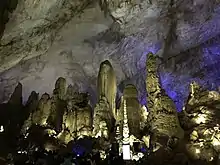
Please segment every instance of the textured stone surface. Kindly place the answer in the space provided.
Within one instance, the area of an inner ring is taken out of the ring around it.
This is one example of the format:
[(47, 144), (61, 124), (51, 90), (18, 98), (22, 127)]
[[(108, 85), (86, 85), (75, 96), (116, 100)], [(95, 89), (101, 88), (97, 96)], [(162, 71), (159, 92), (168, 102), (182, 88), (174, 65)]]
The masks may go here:
[[(151, 53), (150, 52), (147, 56), (146, 69), (146, 75), (147, 73), (146, 79), (147, 101), (147, 107), (149, 111), (149, 114), (147, 119), (149, 127), (149, 131), (152, 135), (151, 140), (152, 138), (152, 144), (160, 143), (163, 147), (167, 147), (165, 146), (168, 145), (169, 141), (168, 139), (176, 138), (181, 139), (184, 137), (184, 132), (180, 126), (174, 102), (171, 99), (165, 92), (161, 87), (158, 72), (157, 62), (158, 58)], [(161, 140), (165, 137), (166, 140)]]
[(116, 107), (115, 102), (117, 90), (116, 78), (114, 70), (110, 62), (106, 60), (100, 64), (100, 68), (99, 70), (97, 86), (98, 92), (98, 99), (105, 97), (106, 98), (109, 105), (110, 111), (112, 114), (112, 116), (116, 118)]
[(34, 124), (42, 126), (46, 126), (47, 125), (47, 121), (51, 112), (51, 102), (50, 97), (49, 95), (45, 93), (45, 95), (44, 93), (39, 101), (38, 106), (36, 112), (33, 113), (32, 120), (33, 124)]
[[(166, 56), (166, 58), (180, 53), (180, 58), (169, 59), (167, 67), (162, 67), (162, 73), (163, 85), (166, 90), (180, 108), (187, 95), (185, 91), (187, 85), (192, 78), (199, 78), (204, 74), (208, 75), (201, 78), (202, 83), (207, 86), (218, 85), (219, 81), (217, 78), (209, 79), (211, 77), (215, 77), (213, 70), (219, 75), (219, 71), (216, 70), (217, 64), (210, 64), (206, 72), (203, 68), (207, 65), (205, 61), (218, 61), (216, 49), (218, 49), (218, 42), (215, 49), (212, 42), (210, 45), (199, 45), (220, 33), (218, 18), (219, 14), (218, 0), (207, 1), (189, 0), (184, 1), (180, 0), (174, 2), (170, 1), (154, 0), (132, 1), (115, 0), (108, 1), (103, 0), (99, 2), (103, 11), (100, 8), (96, 3), (91, 0), (75, 1), (63, 1), (59, 0), (47, 1), (40, 0), (20, 1), (17, 5), (9, 5), (13, 0), (2, 1), (1, 9), (9, 11), (13, 11), (7, 24), (1, 40), (0, 52), (1, 56), (0, 61), (0, 70), (1, 74), (0, 85), (0, 100), (4, 101), (8, 100), (14, 88), (19, 81), (25, 86), (23, 92), (25, 102), (33, 89), (41, 94), (45, 92), (51, 94), (52, 87), (57, 78), (61, 76), (66, 78), (68, 84), (74, 84), (78, 87), (79, 91), (88, 91), (91, 95), (96, 96), (95, 87), (98, 70), (97, 66), (106, 59), (110, 61), (115, 69), (118, 84), (134, 83), (139, 92), (139, 100), (145, 105), (144, 94), (146, 93), (144, 81), (145, 54), (150, 51), (154, 53), (158, 51), (159, 56)], [(197, 45), (199, 49), (207, 48), (208, 52), (201, 52), (191, 48)], [(0, 20), (4, 19), (1, 15), (3, 10), (0, 10)], [(203, 55), (203, 60), (192, 60), (197, 59)], [(9, 8), (16, 9), (14, 10), (7, 10)], [(168, 78), (169, 82), (165, 82)]]
[[(123, 98), (121, 101), (121, 105), (119, 111), (120, 121), (122, 125), (121, 126), (121, 131), (123, 127), (124, 114), (124, 110), (125, 106), (126, 106), (128, 122), (129, 131), (130, 135), (132, 135), (136, 138), (141, 139), (141, 128), (140, 126), (142, 121), (143, 121), (141, 117), (141, 107), (138, 101), (137, 94), (137, 90), (135, 86), (130, 84), (125, 86), (123, 93)], [(124, 105), (124, 101), (126, 101), (126, 105)]]
[(114, 125), (113, 121), (114, 118), (111, 112), (111, 110), (108, 102), (106, 98), (104, 96), (102, 97), (101, 97), (99, 101), (96, 105), (94, 109), (93, 122), (93, 126), (94, 130), (93, 131), (93, 135), (96, 137), (103, 137), (107, 139), (109, 138)]
[(215, 91), (209, 91), (203, 88), (195, 82), (192, 82), (191, 84), (189, 97), (184, 110), (185, 115), (181, 116), (180, 117), (181, 124), (186, 132), (186, 136), (191, 137), (186, 145), (187, 151), (193, 159), (199, 159), (204, 160), (208, 162), (212, 162), (217, 159), (218, 159), (220, 150), (219, 145), (220, 147), (220, 135), (219, 120), (219, 116), (220, 94)]

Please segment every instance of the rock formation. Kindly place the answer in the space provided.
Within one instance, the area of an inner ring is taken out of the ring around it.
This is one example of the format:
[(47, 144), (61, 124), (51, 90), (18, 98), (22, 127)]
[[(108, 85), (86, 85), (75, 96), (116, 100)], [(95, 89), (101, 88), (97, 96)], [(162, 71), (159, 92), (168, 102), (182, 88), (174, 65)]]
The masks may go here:
[(10, 98), (8, 103), (12, 105), (18, 105), (16, 106), (21, 105), (22, 105), (22, 85), (23, 84), (19, 83), (18, 84), (15, 88), (15, 89)]
[(220, 121), (220, 113), (219, 115), (220, 107), (220, 94), (215, 91), (209, 91), (203, 88), (196, 82), (192, 82), (190, 85), (190, 94), (185, 107), (183, 111), (184, 115), (182, 114), (180, 117), (181, 122), (190, 141), (186, 144), (186, 148), (191, 158), (199, 160), (203, 160), (209, 162), (215, 162), (215, 160), (219, 159), (220, 151), (220, 129), (219, 125)]
[[(100, 67), (98, 84), (99, 98), (92, 115), (92, 109), (89, 103), (89, 97), (88, 93), (79, 93), (77, 89), (70, 84), (66, 89), (66, 80), (60, 76), (56, 82), (52, 97), (45, 92), (38, 101), (39, 94), (33, 91), (24, 107), (22, 103), (22, 86), (19, 82), (7, 104), (1, 104), (0, 107), (10, 111), (0, 112), (3, 117), (0, 121), (0, 146), (5, 149), (7, 153), (14, 152), (21, 154), (26, 154), (28, 160), (37, 152), (42, 152), (47, 154), (53, 152), (72, 152), (76, 154), (74, 160), (80, 156), (93, 159), (98, 164), (96, 159), (89, 156), (98, 154), (99, 159), (103, 159), (101, 164), (106, 161), (111, 161), (123, 159), (132, 163), (135, 161), (139, 163), (156, 165), (169, 163), (172, 164), (186, 164), (190, 162), (194, 165), (195, 162), (209, 164), (219, 163), (220, 149), (220, 96), (219, 92), (204, 89), (194, 82), (190, 84), (190, 94), (182, 112), (178, 116), (174, 103), (161, 87), (159, 77), (157, 73), (156, 57), (152, 54), (148, 54), (148, 58), (146, 64), (147, 77), (146, 78), (147, 100), (148, 100), (147, 107), (140, 105), (138, 101), (138, 93), (136, 87), (130, 84), (126, 85), (123, 92), (119, 109), (115, 111), (115, 93), (114, 89), (116, 84), (111, 64), (107, 61), (103, 62)], [(84, 144), (77, 144), (81, 141), (90, 147), (82, 147)], [(91, 151), (85, 151), (89, 148)]]
[(33, 124), (39, 125), (41, 126), (45, 126), (47, 125), (47, 121), (49, 117), (51, 110), (51, 102), (49, 94), (45, 93), (45, 95), (44, 93), (39, 101), (36, 112), (34, 114), (33, 112), (32, 120)]
[(60, 77), (59, 77), (55, 84), (55, 89), (53, 91), (53, 95), (51, 99), (51, 111), (50, 115), (48, 119), (48, 124), (54, 129), (58, 132), (60, 132), (62, 129), (62, 117), (64, 113), (66, 104), (64, 100), (65, 99), (66, 87), (66, 80), (64, 78)]
[(147, 57), (146, 68), (147, 75), (146, 79), (147, 99), (147, 107), (149, 111), (148, 121), (149, 127), (149, 131), (151, 135), (151, 145), (159, 144), (166, 148), (168, 145), (169, 140), (174, 138), (181, 139), (183, 138), (184, 134), (183, 130), (180, 126), (177, 114), (176, 108), (174, 103), (165, 92), (161, 87), (159, 78), (157, 70), (157, 57), (155, 56), (151, 53), (149, 53)]
[(124, 106), (124, 101), (126, 101), (126, 111), (128, 120), (128, 124), (130, 135), (132, 135), (139, 139), (141, 138), (140, 136), (140, 132), (141, 114), (141, 107), (138, 101), (137, 95), (138, 95), (137, 91), (134, 85), (129, 84), (129, 85), (126, 86), (123, 93), (123, 98), (121, 102), (121, 105), (119, 111), (121, 120), (120, 123), (123, 123), (123, 117), (125, 105)]
[[(76, 137), (91, 136), (92, 130), (92, 112), (91, 108), (88, 103), (88, 94), (86, 93), (77, 93), (75, 92), (70, 99), (67, 100), (67, 109), (64, 115), (64, 119), (63, 122), (65, 126), (65, 128), (68, 128), (71, 133)], [(68, 89), (70, 90), (71, 88), (69, 87)]]
[(57, 93), (58, 97), (60, 100), (64, 100), (65, 99), (66, 89), (66, 81), (63, 77), (59, 77), (55, 84), (54, 94), (55, 93)]
[(52, 97), (49, 96), (49, 94), (44, 93), (38, 102), (38, 95), (36, 92), (32, 92), (27, 103), (25, 107), (29, 113), (29, 117), (27, 116), (22, 128), (21, 133), (26, 137), (28, 134), (28, 130), (35, 125), (41, 127), (45, 130), (45, 134), (52, 138), (52, 137), (56, 139), (61, 143), (66, 144), (73, 140), (77, 138), (82, 138), (86, 136), (92, 136), (92, 110), (89, 104), (88, 93), (78, 93), (70, 84), (66, 90), (66, 80), (60, 76), (56, 82)]
[(111, 111), (110, 106), (108, 102), (106, 97), (103, 96), (96, 105), (94, 109), (93, 124), (93, 135), (96, 137), (103, 137), (107, 139), (109, 139), (111, 131), (112, 129), (113, 131), (113, 117)]
[(33, 114), (36, 113), (38, 105), (39, 99), (39, 94), (38, 94), (34, 91), (32, 91), (30, 96), (29, 97), (27, 102), (25, 106), (26, 112), (27, 112), (26, 116), (27, 115), (25, 119), (24, 124), (23, 124), (21, 132), (22, 134), (26, 134), (26, 131), (30, 128), (33, 123)]
[(117, 89), (116, 78), (113, 68), (111, 64), (108, 60), (106, 60), (100, 64), (100, 67), (98, 77), (98, 84), (97, 82), (98, 90), (98, 99), (101, 99), (103, 96), (106, 97), (107, 100), (109, 104), (112, 115), (116, 118), (116, 111), (115, 102)]

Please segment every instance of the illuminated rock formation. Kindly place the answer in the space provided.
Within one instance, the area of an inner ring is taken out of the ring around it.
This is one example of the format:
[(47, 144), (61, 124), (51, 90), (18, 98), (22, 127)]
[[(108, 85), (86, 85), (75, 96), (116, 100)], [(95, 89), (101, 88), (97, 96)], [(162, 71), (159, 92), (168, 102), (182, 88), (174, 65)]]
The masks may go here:
[[(130, 84), (126, 86), (123, 93), (123, 98), (121, 106), (119, 111), (121, 111), (120, 113), (124, 114), (125, 107), (123, 106), (126, 106), (128, 125), (129, 129), (130, 135), (132, 135), (139, 139), (141, 138), (140, 136), (140, 132), (141, 114), (141, 107), (138, 101), (138, 93), (135, 86)], [(122, 120), (124, 118), (122, 114), (121, 116), (123, 117)], [(126, 100), (126, 105), (124, 103)]]
[(51, 108), (51, 100), (49, 94), (45, 93), (45, 95), (44, 93), (39, 101), (36, 112), (34, 112), (32, 118), (32, 122), (37, 125), (44, 126), (48, 125), (47, 124), (47, 121), (51, 111), (50, 112)]
[(55, 84), (55, 90), (57, 94), (59, 99), (64, 100), (65, 99), (66, 89), (66, 79), (62, 78), (64, 77), (59, 77)]
[(109, 104), (106, 97), (102, 96), (99, 101), (96, 105), (94, 109), (93, 124), (93, 135), (96, 137), (103, 137), (107, 139), (109, 139), (111, 131), (113, 127), (113, 120), (112, 113), (111, 113)]
[(206, 90), (200, 86), (195, 82), (190, 83), (190, 94), (186, 105), (184, 109), (183, 108), (184, 116), (183, 113), (180, 117), (181, 123), (188, 134), (189, 138), (189, 142), (186, 146), (188, 152), (193, 159), (198, 159), (208, 161), (214, 161), (219, 158), (220, 150), (220, 129), (219, 125), (220, 121), (220, 113), (219, 115), (220, 107), (220, 94), (215, 91), (210, 91)]
[[(158, 74), (157, 71), (157, 67), (156, 63), (157, 61), (157, 57), (150, 53), (147, 57), (146, 69), (147, 75), (146, 81), (147, 97), (147, 107), (149, 111), (148, 121), (149, 125), (149, 130), (151, 134), (151, 145), (158, 144), (159, 144), (165, 147), (168, 147), (168, 143), (171, 139), (175, 138), (179, 139), (183, 138), (184, 134), (183, 130), (180, 126), (174, 102), (172, 101), (161, 87)], [(167, 140), (161, 140), (162, 137)]]
[(55, 85), (55, 89), (53, 90), (53, 94), (51, 100), (51, 110), (50, 117), (48, 119), (48, 124), (58, 132), (60, 132), (62, 129), (62, 117), (64, 113), (65, 109), (65, 103), (64, 98), (65, 100), (66, 86), (66, 80), (64, 78), (60, 77), (56, 82)]
[(36, 113), (38, 105), (39, 99), (39, 94), (37, 94), (37, 93), (33, 91), (29, 97), (27, 102), (25, 106), (26, 111), (29, 113), (29, 117), (28, 115), (27, 118), (24, 123), (22, 127), (21, 133), (24, 134), (25, 134), (28, 129), (30, 128), (33, 123), (32, 120), (33, 122), (32, 117), (33, 119), (33, 114)]
[(62, 121), (62, 131), (58, 136), (58, 137), (62, 142), (64, 138), (65, 143), (66, 143), (75, 138), (81, 138), (85, 136), (91, 136), (92, 134), (92, 110), (88, 103), (88, 94), (86, 93), (78, 93), (74, 92), (73, 86), (69, 86), (67, 90), (68, 95), (66, 100), (67, 104), (67, 108), (64, 113)]
[(107, 100), (109, 104), (110, 110), (113, 116), (116, 118), (116, 112), (115, 101), (117, 89), (116, 78), (113, 68), (111, 64), (108, 60), (106, 60), (100, 64), (100, 67), (98, 77), (98, 84), (97, 82), (98, 88), (98, 99), (101, 99), (103, 96), (106, 97)]
[[(119, 144), (119, 153), (123, 155), (123, 159), (126, 160), (139, 160), (143, 155), (139, 152), (135, 146), (145, 143), (145, 141), (142, 141), (142, 125), (144, 129), (145, 123), (144, 119), (148, 119), (146, 117), (146, 113), (145, 109), (142, 108), (138, 101), (138, 94), (137, 90), (135, 86), (131, 84), (130, 84), (125, 87), (125, 88), (123, 92), (123, 96), (121, 98), (121, 104), (117, 114), (118, 113), (116, 127), (117, 125), (117, 131), (116, 129), (117, 136), (116, 138)], [(120, 137), (118, 134), (119, 130), (121, 135)]]

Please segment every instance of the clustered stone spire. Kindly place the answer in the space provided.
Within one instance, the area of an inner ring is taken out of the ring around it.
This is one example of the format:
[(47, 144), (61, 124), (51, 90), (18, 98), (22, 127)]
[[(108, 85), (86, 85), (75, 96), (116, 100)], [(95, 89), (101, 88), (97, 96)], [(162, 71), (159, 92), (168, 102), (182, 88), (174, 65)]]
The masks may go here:
[[(52, 96), (45, 92), (39, 99), (39, 94), (33, 91), (24, 107), (22, 103), (22, 84), (18, 84), (8, 103), (3, 105), (10, 110), (18, 109), (12, 113), (16, 113), (18, 117), (13, 116), (8, 119), (10, 122), (2, 120), (3, 125), (1, 127), (6, 133), (15, 137), (20, 133), (26, 138), (30, 138), (30, 133), (37, 129), (44, 133), (40, 134), (38, 138), (48, 137), (46, 141), (43, 145), (46, 150), (56, 150), (71, 143), (80, 139), (89, 138), (95, 139), (102, 158), (105, 159), (113, 144), (117, 144), (118, 156), (123, 156), (124, 159), (138, 160), (144, 156), (140, 148), (146, 148), (145, 156), (155, 152), (171, 152), (177, 148), (185, 148), (189, 155), (194, 159), (202, 159), (210, 162), (216, 159), (220, 153), (220, 131), (219, 124), (220, 96), (219, 92), (203, 89), (197, 82), (192, 82), (189, 89), (190, 93), (185, 106), (182, 112), (178, 114), (174, 103), (161, 86), (157, 68), (157, 57), (151, 53), (147, 54), (146, 71), (147, 107), (140, 105), (138, 101), (138, 92), (136, 88), (133, 84), (129, 84), (125, 85), (119, 108), (115, 106), (117, 87), (116, 77), (111, 63), (107, 60), (101, 63), (98, 78), (97, 88), (98, 94), (98, 100), (93, 110), (89, 103), (88, 93), (80, 93), (71, 85), (67, 86), (65, 78), (60, 77), (56, 81)], [(16, 128), (17, 131), (12, 132), (10, 128)]]

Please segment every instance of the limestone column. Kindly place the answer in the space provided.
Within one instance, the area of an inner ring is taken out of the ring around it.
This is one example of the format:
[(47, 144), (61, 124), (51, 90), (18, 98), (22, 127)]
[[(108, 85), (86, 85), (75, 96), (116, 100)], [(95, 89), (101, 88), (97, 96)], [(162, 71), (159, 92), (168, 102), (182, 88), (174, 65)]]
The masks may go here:
[(135, 86), (131, 84), (128, 84), (125, 88), (123, 93), (124, 97), (123, 96), (125, 103), (126, 101), (126, 109), (127, 113), (128, 123), (130, 134), (135, 136), (136, 138), (140, 138), (140, 128), (141, 116), (140, 111), (141, 107), (138, 101), (138, 92)]
[[(154, 144), (158, 143), (165, 147), (167, 146), (168, 140), (173, 138), (174, 137), (178, 138), (179, 139), (183, 138), (184, 134), (183, 130), (180, 126), (179, 120), (178, 119), (176, 107), (174, 103), (171, 99), (166, 93), (164, 89), (161, 88), (159, 77), (157, 70), (157, 64), (156, 66), (157, 59), (156, 55), (149, 53), (147, 57), (146, 68), (147, 75), (146, 79), (147, 99), (147, 107), (149, 111), (148, 121), (149, 129), (150, 133), (151, 131), (151, 140), (152, 144)], [(163, 139), (168, 139), (166, 140), (161, 140)]]
[(103, 96), (106, 97), (110, 107), (111, 112), (114, 118), (116, 118), (116, 109), (115, 102), (117, 89), (116, 78), (113, 68), (111, 64), (108, 60), (106, 60), (100, 64), (100, 67), (98, 77), (98, 84), (97, 82), (98, 88), (98, 99), (102, 98)]

